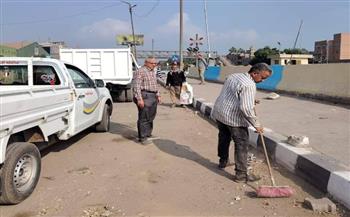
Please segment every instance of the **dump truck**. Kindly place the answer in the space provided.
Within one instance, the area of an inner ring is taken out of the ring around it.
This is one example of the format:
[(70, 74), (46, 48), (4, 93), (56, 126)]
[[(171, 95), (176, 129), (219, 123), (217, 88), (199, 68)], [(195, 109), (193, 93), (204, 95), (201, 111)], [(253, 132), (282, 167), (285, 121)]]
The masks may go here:
[(109, 89), (114, 101), (121, 102), (128, 102), (132, 101), (132, 96), (131, 83), (133, 75), (133, 70), (139, 67), (134, 57), (129, 48), (101, 49), (82, 49), (62, 48), (60, 51), (60, 59), (73, 64), (79, 67), (87, 73), (92, 79), (102, 79), (106, 83), (106, 87)]

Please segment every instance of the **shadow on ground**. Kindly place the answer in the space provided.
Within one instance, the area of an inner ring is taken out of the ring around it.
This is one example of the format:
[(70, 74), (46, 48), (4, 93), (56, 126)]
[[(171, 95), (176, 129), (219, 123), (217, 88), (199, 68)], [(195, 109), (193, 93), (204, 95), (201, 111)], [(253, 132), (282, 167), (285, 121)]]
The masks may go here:
[(233, 176), (233, 175), (223, 170), (218, 169), (217, 164), (210, 161), (209, 159), (202, 156), (192, 150), (189, 146), (178, 144), (175, 142), (171, 140), (163, 139), (157, 139), (153, 141), (154, 145), (160, 150), (164, 152), (173, 156), (186, 159), (194, 162), (219, 175), (227, 178), (231, 180), (232, 180)]
[(41, 156), (44, 157), (50, 153), (51, 152), (59, 152), (68, 148), (77, 142), (82, 139), (90, 133), (94, 131), (90, 128), (89, 128), (85, 130), (72, 137), (67, 140), (58, 141), (48, 146), (48, 144), (47, 142), (39, 143), (37, 144), (39, 148), (41, 151)]
[(135, 129), (135, 127), (128, 125), (118, 123), (114, 122), (111, 122), (110, 125), (110, 130), (109, 132), (113, 134), (119, 135), (126, 139), (133, 141), (137, 141), (138, 136), (138, 132)]

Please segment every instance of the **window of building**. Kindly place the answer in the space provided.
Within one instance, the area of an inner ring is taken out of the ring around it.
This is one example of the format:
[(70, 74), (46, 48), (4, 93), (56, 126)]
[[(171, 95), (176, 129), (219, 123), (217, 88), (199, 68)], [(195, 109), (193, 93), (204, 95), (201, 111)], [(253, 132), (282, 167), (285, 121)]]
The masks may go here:
[(26, 65), (1, 65), (0, 68), (0, 85), (28, 85), (28, 70)]
[(279, 64), (279, 60), (274, 60), (274, 64)]
[(48, 66), (38, 65), (37, 66), (33, 66), (33, 84), (36, 85), (57, 85), (61, 84), (61, 83), (56, 71), (55, 70), (52, 66)]

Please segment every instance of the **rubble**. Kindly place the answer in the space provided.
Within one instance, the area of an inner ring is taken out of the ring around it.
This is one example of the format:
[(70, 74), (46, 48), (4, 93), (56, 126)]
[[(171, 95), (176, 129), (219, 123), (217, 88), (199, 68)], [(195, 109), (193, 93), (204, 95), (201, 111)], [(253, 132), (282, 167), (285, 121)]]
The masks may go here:
[(273, 92), (269, 94), (266, 98), (267, 99), (274, 100), (279, 98), (281, 96), (278, 94)]
[(336, 213), (336, 206), (332, 201), (327, 198), (316, 199), (306, 198), (304, 200), (304, 205), (315, 212), (322, 213), (322, 212), (326, 212), (334, 214)]
[(288, 136), (287, 141), (287, 143), (295, 147), (307, 147), (309, 144), (309, 138), (306, 136), (302, 136), (290, 135), (292, 136)]

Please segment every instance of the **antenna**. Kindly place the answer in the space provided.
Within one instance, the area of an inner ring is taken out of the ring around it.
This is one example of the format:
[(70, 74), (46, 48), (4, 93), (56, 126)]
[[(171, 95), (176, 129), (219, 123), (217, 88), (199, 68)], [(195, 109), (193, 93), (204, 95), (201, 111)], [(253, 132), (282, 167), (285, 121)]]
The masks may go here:
[(291, 51), (291, 55), (290, 58), (289, 63), (291, 63), (293, 54), (293, 50), (295, 49), (297, 42), (301, 29), (303, 22), (303, 21), (302, 19), (298, 30), (298, 32), (294, 43), (293, 48)]

